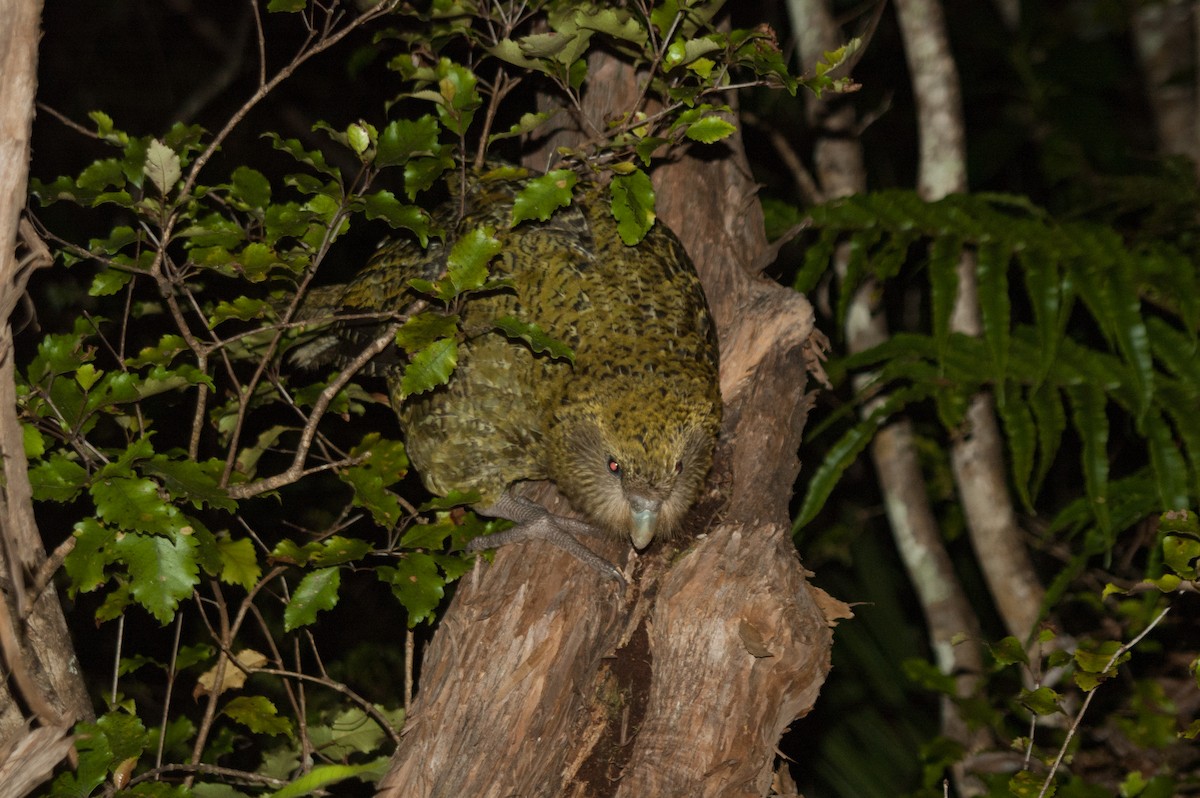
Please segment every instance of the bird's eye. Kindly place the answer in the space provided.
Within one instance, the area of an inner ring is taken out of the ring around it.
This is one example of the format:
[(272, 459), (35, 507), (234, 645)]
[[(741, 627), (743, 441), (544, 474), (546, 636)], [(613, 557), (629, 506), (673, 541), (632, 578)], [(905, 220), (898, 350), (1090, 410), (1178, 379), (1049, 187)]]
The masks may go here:
[(622, 473), (622, 468), (619, 462), (614, 458), (610, 456), (607, 462), (607, 467), (610, 473), (615, 476), (620, 477)]
[(674, 473), (677, 475), (681, 474), (683, 469), (683, 465), (682, 460), (677, 460), (674, 469)]

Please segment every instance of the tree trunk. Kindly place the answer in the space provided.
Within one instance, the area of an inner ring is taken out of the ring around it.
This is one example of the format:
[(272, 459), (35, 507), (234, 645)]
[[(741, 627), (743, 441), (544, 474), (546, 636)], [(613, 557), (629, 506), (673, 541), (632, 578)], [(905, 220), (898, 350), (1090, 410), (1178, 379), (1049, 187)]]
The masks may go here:
[[(34, 519), (21, 427), (17, 415), (10, 316), (23, 295), (30, 270), (49, 263), (50, 256), (43, 246), (17, 258), (18, 230), (22, 228), (28, 245), (33, 231), (19, 221), (26, 199), (30, 135), (34, 106), (41, 0), (0, 0), (0, 75), (5, 76), (0, 85), (0, 459), (3, 471), (0, 486), (0, 648), (7, 678), (0, 680), (0, 797), (11, 798), (22, 795), (46, 778), (70, 746), (61, 739), (75, 720), (90, 716), (90, 707), (55, 590), (38, 583), (37, 574), (46, 557)], [(34, 720), (44, 728), (30, 732)]]
[[(626, 595), (575, 559), (549, 546), (526, 542), (498, 550), (494, 562), (465, 578), (425, 654), (420, 688), (381, 796), (762, 796), (769, 792), (777, 742), (789, 723), (810, 711), (830, 666), (831, 623), (847, 609), (810, 585), (789, 537), (788, 502), (799, 467), (796, 454), (810, 402), (804, 391), (808, 370), (819, 370), (811, 308), (804, 297), (757, 276), (767, 248), (754, 186), (738, 140), (714, 161), (681, 158), (655, 172), (659, 217), (679, 234), (700, 271), (720, 334), (724, 427), (708, 489), (695, 510), (683, 552), (665, 543), (638, 557), (621, 541), (589, 542), (605, 556), (634, 572)], [(634, 73), (613, 59), (593, 57), (584, 111), (596, 126), (631, 104), (637, 88)], [(565, 140), (559, 137), (542, 148), (546, 153)]]

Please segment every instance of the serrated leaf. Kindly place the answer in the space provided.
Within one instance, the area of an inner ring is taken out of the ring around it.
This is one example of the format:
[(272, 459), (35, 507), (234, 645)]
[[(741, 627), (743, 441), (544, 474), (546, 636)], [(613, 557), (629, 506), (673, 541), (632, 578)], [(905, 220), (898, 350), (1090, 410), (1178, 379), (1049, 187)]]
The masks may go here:
[(290, 737), (293, 733), (291, 722), (286, 718), (280, 717), (274, 703), (263, 696), (238, 696), (227, 703), (221, 713), (245, 726), (255, 733), (273, 735), (285, 734)]
[(1014, 637), (1010, 636), (1004, 638), (993, 645), (989, 646), (990, 651), (997, 664), (1003, 666), (1018, 663), (1029, 665), (1028, 656), (1020, 640)]
[(534, 323), (524, 321), (513, 316), (506, 316), (494, 320), (494, 327), (510, 339), (524, 341), (536, 353), (544, 353), (553, 358), (574, 362), (574, 352), (570, 347), (546, 333), (540, 326)]
[(617, 223), (618, 233), (626, 245), (633, 246), (642, 240), (656, 220), (655, 205), (655, 194), (650, 178), (639, 169), (629, 174), (615, 176), (610, 185), (612, 204), (612, 214)]
[(309, 625), (315, 622), (317, 612), (331, 609), (337, 605), (340, 585), (340, 571), (336, 566), (317, 570), (305, 575), (293, 593), (292, 597), (285, 610), (284, 617), (285, 631), (292, 631), (300, 627)]
[(89, 491), (96, 505), (97, 517), (118, 528), (134, 531), (174, 536), (187, 524), (179, 510), (165, 501), (159, 493), (159, 485), (152, 480), (133, 477), (107, 477), (92, 483)]
[(339, 713), (329, 725), (309, 726), (308, 733), (314, 747), (322, 752), (325, 756), (337, 759), (344, 759), (355, 753), (370, 753), (379, 749), (385, 739), (384, 731), (378, 723), (361, 709), (353, 707)]
[(326, 567), (355, 561), (360, 559), (371, 551), (372, 547), (367, 541), (335, 535), (322, 542), (321, 547), (310, 560), (311, 564), (320, 567)]
[(492, 134), (488, 140), (489, 145), (497, 141), (525, 135), (535, 130), (554, 114), (544, 112), (532, 113), (528, 112), (523, 114), (517, 122), (504, 132)]
[(736, 132), (736, 126), (719, 116), (708, 116), (688, 126), (685, 131), (686, 137), (704, 144), (711, 144), (726, 138)]
[(195, 555), (196, 541), (189, 535), (179, 535), (173, 540), (159, 536), (151, 536), (129, 533), (115, 541), (115, 551), (128, 567), (130, 578), (130, 590), (134, 599), (164, 625), (172, 620), (180, 601), (190, 597), (199, 577)]
[(546, 222), (555, 211), (570, 204), (577, 177), (573, 171), (561, 169), (552, 171), (532, 179), (518, 192), (514, 200), (511, 225), (514, 227), (523, 221), (533, 219)]
[(409, 318), (397, 331), (395, 339), (397, 345), (410, 353), (418, 351), (439, 339), (453, 336), (457, 331), (459, 317), (455, 314), (444, 315), (430, 310)]
[(229, 511), (236, 510), (237, 504), (219, 484), (224, 467), (224, 462), (215, 458), (199, 462), (172, 458), (165, 455), (155, 455), (144, 467), (145, 472), (161, 477), (165, 488), (173, 499), (190, 501), (193, 507), (200, 509), (206, 505)]
[(114, 295), (124, 288), (134, 277), (134, 273), (114, 268), (102, 268), (95, 276), (88, 290), (89, 296), (97, 297)]
[(440, 126), (432, 115), (427, 114), (415, 120), (402, 119), (390, 122), (379, 135), (375, 160), (375, 167), (382, 168), (404, 164), (414, 157), (434, 155), (437, 151)]
[(502, 60), (526, 69), (547, 73), (551, 71), (545, 63), (538, 59), (527, 56), (517, 42), (509, 38), (504, 38), (486, 49), (488, 53)]
[(408, 614), (408, 624), (410, 628), (424, 620), (432, 620), (436, 609), (443, 597), (445, 581), (438, 570), (435, 560), (429, 555), (417, 552), (410, 552), (403, 557), (395, 568), (383, 567), (376, 569), (380, 578), (388, 582)]
[(37, 501), (48, 501), (65, 502), (73, 500), (88, 482), (89, 474), (82, 466), (62, 453), (54, 453), (50, 458), (35, 465), (29, 470), (29, 478), (33, 493), (33, 498)]
[(67, 554), (63, 564), (70, 582), (71, 595), (77, 592), (91, 592), (102, 585), (109, 579), (104, 570), (109, 558), (105, 554), (106, 548), (114, 538), (113, 532), (92, 518), (85, 518), (75, 524), (72, 535), (75, 539), (75, 547)]
[(494, 235), (494, 229), (488, 226), (471, 230), (459, 238), (454, 244), (448, 256), (447, 279), (454, 293), (441, 298), (448, 299), (467, 291), (478, 289), (486, 282), (488, 273), (487, 266), (504, 246)]
[(271, 196), (271, 185), (265, 176), (257, 170), (244, 166), (238, 166), (231, 175), (230, 195), (250, 208), (265, 208), (270, 204)]
[(147, 149), (145, 165), (145, 174), (159, 190), (162, 195), (166, 196), (172, 189), (181, 176), (180, 159), (177, 153), (157, 139), (153, 139)]
[(432, 219), (427, 211), (415, 205), (403, 204), (390, 191), (382, 190), (364, 197), (364, 213), (368, 219), (382, 219), (394, 229), (407, 229), (415, 233), (423, 248), (427, 246), (432, 227)]
[(1019, 697), (1019, 702), (1037, 715), (1042, 716), (1053, 714), (1062, 711), (1060, 704), (1061, 697), (1056, 691), (1044, 686), (1033, 690), (1022, 690)]
[(645, 45), (648, 34), (638, 18), (625, 9), (611, 8), (586, 8), (576, 13), (574, 20), (578, 27), (588, 29), (638, 45)]
[(413, 356), (403, 373), (401, 380), (401, 394), (403, 398), (430, 390), (436, 387), (447, 383), (457, 363), (457, 342), (452, 338), (445, 338), (432, 343)]
[(219, 324), (230, 319), (235, 319), (243, 321), (264, 317), (272, 308), (271, 303), (263, 300), (240, 296), (232, 302), (221, 300), (209, 318), (209, 329), (213, 328)]
[(249, 591), (256, 585), (261, 575), (261, 568), (257, 560), (257, 553), (251, 540), (247, 538), (236, 540), (225, 538), (218, 538), (217, 543), (221, 563), (220, 580), (228, 584), (238, 585)]

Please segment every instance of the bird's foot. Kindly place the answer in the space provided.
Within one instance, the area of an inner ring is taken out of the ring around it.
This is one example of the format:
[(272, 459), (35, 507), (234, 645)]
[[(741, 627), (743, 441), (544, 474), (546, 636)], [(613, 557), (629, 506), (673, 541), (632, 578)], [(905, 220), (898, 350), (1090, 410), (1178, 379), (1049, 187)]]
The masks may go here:
[(486, 516), (514, 521), (517, 525), (504, 531), (473, 539), (468, 545), (468, 551), (476, 552), (499, 547), (514, 542), (532, 540), (543, 540), (571, 554), (590, 567), (604, 575), (617, 581), (623, 591), (626, 586), (626, 581), (621, 571), (613, 564), (586, 547), (577, 540), (576, 535), (599, 536), (601, 532), (586, 522), (554, 514), (542, 506), (525, 498), (506, 493), (496, 503), (484, 508), (476, 508), (479, 513)]

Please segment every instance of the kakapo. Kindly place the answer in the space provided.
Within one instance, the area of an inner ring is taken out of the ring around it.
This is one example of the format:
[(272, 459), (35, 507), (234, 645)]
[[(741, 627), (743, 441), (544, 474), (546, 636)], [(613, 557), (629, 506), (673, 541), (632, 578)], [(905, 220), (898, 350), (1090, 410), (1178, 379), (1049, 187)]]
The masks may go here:
[[(412, 279), (435, 280), (444, 275), (446, 259), (457, 237), (486, 225), (503, 245), (488, 269), (507, 286), (462, 302), (457, 366), (447, 385), (403, 398), (400, 386), (403, 362), (381, 366), (412, 462), (431, 493), (478, 492), (480, 514), (516, 521), (514, 528), (472, 541), (475, 550), (533, 537), (552, 542), (620, 581), (619, 571), (578, 542), (576, 535), (600, 532), (627, 537), (638, 550), (676, 530), (697, 498), (710, 466), (721, 419), (716, 333), (698, 277), (679, 240), (658, 222), (637, 246), (622, 242), (605, 194), (592, 185), (580, 186), (575, 201), (544, 222), (528, 221), (509, 226), (521, 171), (508, 168), (470, 175), (463, 190), (438, 212), (447, 237), (424, 248), (405, 238), (384, 243), (352, 282), (316, 290), (301, 313), (307, 317), (332, 312), (345, 314), (402, 313), (422, 296), (409, 284)], [(548, 356), (495, 330), (495, 321), (506, 316), (533, 323), (573, 351), (573, 361)], [(564, 518), (511, 492), (515, 482), (549, 479), (587, 521)], [(302, 359), (319, 363), (358, 336), (345, 325), (304, 348)]]

